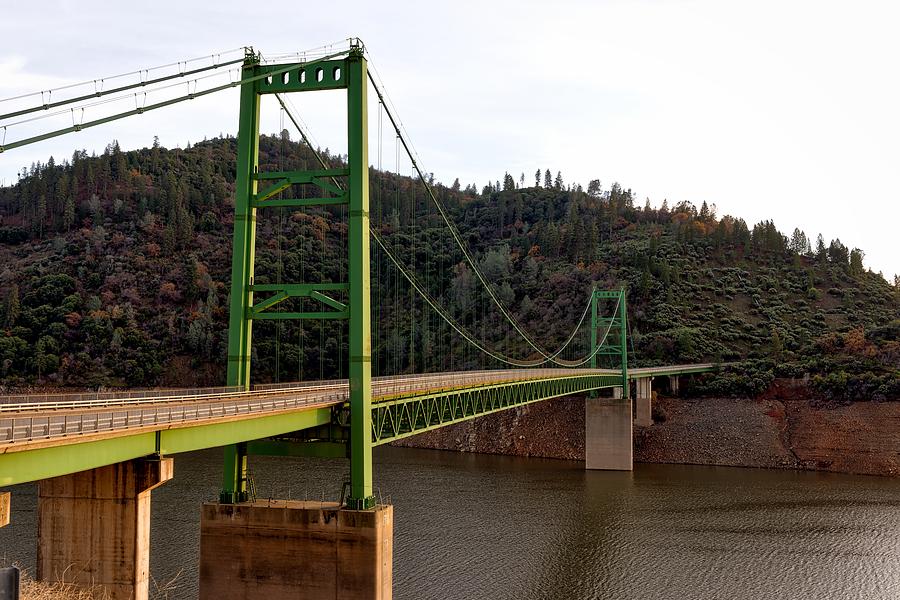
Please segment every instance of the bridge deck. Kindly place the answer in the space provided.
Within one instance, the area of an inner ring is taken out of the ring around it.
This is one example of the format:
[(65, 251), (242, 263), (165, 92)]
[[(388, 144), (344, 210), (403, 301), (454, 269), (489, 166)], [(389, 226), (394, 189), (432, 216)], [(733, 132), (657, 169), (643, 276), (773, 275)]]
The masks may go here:
[[(43, 395), (0, 399), (0, 485), (7, 485), (95, 467), (150, 454), (170, 454), (280, 435), (331, 423), (345, 406), (349, 396), (348, 383), (344, 380), (258, 386), (250, 392), (221, 387), (208, 390), (159, 390), (127, 393)], [(523, 369), (427, 374), (373, 379), (373, 441), (377, 444), (525, 403), (617, 385), (620, 373), (609, 369)], [(629, 379), (713, 370), (712, 364), (635, 369), (629, 372)]]

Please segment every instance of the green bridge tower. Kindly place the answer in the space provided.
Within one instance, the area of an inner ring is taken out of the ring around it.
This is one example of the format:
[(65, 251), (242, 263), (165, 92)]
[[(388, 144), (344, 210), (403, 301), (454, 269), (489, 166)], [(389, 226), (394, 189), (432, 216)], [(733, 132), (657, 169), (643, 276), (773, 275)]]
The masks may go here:
[[(371, 368), (368, 134), (367, 125), (367, 63), (360, 40), (352, 40), (349, 51), (340, 56), (293, 64), (263, 64), (258, 54), (248, 50), (243, 65), (238, 138), (228, 352), (227, 385), (250, 389), (252, 322), (263, 319), (345, 319), (349, 321), (349, 357), (351, 481), (348, 508), (367, 509), (375, 505), (372, 484)], [(341, 204), (349, 206), (348, 243), (348, 281), (335, 283), (254, 284), (256, 210), (274, 207), (304, 207)], [(260, 99), (263, 94), (347, 89), (348, 164), (346, 168), (261, 173), (258, 168)], [(247, 449), (245, 444), (226, 446), (221, 502), (234, 503), (248, 500)], [(325, 306), (316, 311), (274, 312), (268, 310), (291, 297), (315, 300)], [(312, 185), (325, 192), (321, 198), (290, 199), (276, 197), (294, 185)], [(335, 298), (336, 293), (344, 295), (346, 303)], [(255, 294), (266, 295), (265, 299), (255, 301)]]

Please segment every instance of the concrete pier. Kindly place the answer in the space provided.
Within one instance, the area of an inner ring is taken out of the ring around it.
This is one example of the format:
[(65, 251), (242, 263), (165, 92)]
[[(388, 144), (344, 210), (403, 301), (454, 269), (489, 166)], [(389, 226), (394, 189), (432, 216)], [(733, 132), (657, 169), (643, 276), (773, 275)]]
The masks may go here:
[(11, 497), (9, 492), (0, 492), (0, 527), (2, 527), (9, 524), (10, 518), (10, 499)]
[(138, 459), (44, 480), (39, 483), (37, 578), (46, 581), (65, 581), (87, 586), (101, 585), (112, 600), (147, 600), (149, 591), (150, 494), (152, 489), (171, 479), (173, 472), (173, 459)]
[(677, 396), (679, 393), (679, 376), (675, 375), (673, 376), (669, 376), (669, 380), (670, 392), (673, 396)]
[(653, 425), (652, 414), (652, 378), (648, 377), (636, 379), (635, 418), (635, 425), (645, 427)]
[(392, 594), (393, 509), (392, 505), (380, 505), (371, 510), (355, 511), (341, 509), (337, 503), (272, 500), (230, 505), (211, 503), (203, 504), (201, 520), (200, 577), (200, 600), (294, 599), (299, 600), (390, 600)]
[(622, 387), (614, 388), (614, 398), (585, 398), (585, 469), (631, 471), (633, 467), (632, 462), (632, 407), (630, 397), (623, 398)]

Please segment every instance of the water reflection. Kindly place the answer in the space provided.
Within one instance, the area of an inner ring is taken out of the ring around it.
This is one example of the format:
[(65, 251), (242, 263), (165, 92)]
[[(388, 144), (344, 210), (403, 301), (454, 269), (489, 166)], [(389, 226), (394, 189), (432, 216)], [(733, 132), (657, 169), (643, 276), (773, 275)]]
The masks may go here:
[[(584, 472), (582, 463), (385, 448), (376, 455), (376, 479), (381, 497), (395, 505), (394, 598), (413, 600), (486, 598), (499, 599), (763, 599), (768, 597), (825, 600), (900, 598), (900, 481), (883, 478), (709, 467), (639, 465), (634, 473)], [(221, 453), (216, 449), (176, 457), (175, 479), (154, 491), (151, 571), (159, 583), (175, 578), (179, 588), (172, 598), (196, 598), (199, 505), (218, 494)], [(336, 498), (348, 473), (346, 460), (255, 458), (251, 464), (262, 496), (302, 499)], [(1, 554), (34, 567), (36, 486), (21, 486), (14, 490), (13, 524), (0, 530)]]

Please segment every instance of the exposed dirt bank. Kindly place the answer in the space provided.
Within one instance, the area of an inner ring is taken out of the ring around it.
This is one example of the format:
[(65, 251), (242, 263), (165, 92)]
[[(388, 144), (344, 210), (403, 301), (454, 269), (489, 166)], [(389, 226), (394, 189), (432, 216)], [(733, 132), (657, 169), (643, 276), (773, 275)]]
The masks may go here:
[[(879, 475), (900, 475), (900, 402), (883, 403), (863, 402), (832, 408), (813, 408), (807, 399), (683, 399), (661, 398), (655, 403), (654, 412), (657, 422), (650, 428), (634, 428), (635, 462), (699, 464), (775, 468), (793, 468)], [(397, 443), (405, 446), (463, 451), (580, 460), (584, 459), (584, 399), (566, 398), (521, 407), (419, 435)]]

